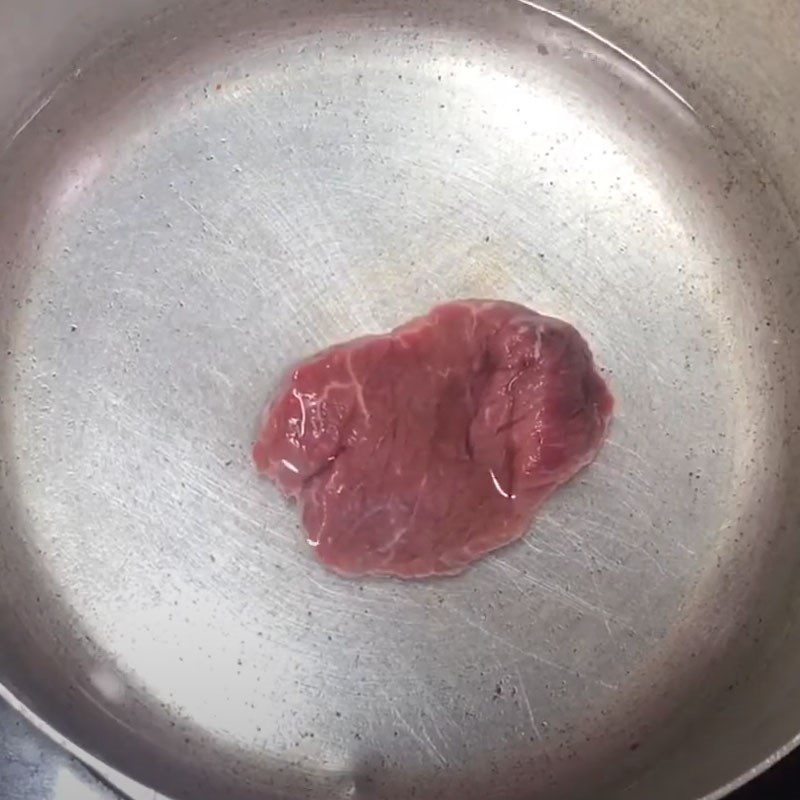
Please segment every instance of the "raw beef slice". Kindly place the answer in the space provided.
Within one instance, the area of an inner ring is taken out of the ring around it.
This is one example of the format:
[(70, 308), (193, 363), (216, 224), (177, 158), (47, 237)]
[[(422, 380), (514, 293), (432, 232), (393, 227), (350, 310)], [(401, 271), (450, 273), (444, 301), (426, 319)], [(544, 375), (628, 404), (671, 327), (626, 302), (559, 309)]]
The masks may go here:
[(271, 478), (285, 495), (297, 499), (308, 540), (324, 564), (342, 575), (387, 575), (409, 578), (456, 574), (481, 556), (520, 537), (543, 499), (594, 459), (604, 437), (614, 403), (584, 340), (571, 325), (508, 302), (474, 300), (446, 303), (386, 334), (366, 337), (329, 348), (294, 367), (265, 411), (253, 453), (258, 470)]

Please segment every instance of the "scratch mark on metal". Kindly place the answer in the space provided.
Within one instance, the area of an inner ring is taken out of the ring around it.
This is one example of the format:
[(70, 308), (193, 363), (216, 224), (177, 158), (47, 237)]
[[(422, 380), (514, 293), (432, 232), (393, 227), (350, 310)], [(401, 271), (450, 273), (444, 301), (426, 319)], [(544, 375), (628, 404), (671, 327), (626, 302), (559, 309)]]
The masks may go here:
[[(471, 619), (467, 615), (451, 609), (451, 612), (460, 618), (468, 625), (478, 630), (488, 638), (497, 642), (506, 648), (521, 655), (525, 660), (530, 659), (564, 673), (575, 676), (575, 670), (532, 651), (518, 646), (504, 638), (493, 633), (483, 626)], [(582, 680), (613, 689), (618, 688), (592, 676), (579, 675)]]
[(517, 667), (516, 671), (519, 689), (523, 699), (527, 712), (531, 728), (538, 740), (543, 742), (543, 737), (540, 729), (536, 722), (531, 705), (525, 684), (519, 669)]
[(400, 712), (396, 706), (392, 705), (392, 710), (393, 714), (397, 720), (423, 749), (428, 754), (437, 759), (443, 766), (447, 764), (446, 760), (439, 750), (434, 745), (423, 728), (423, 735), (417, 732)]
[(44, 96), (34, 108), (11, 135), (9, 145), (24, 132), (27, 127), (40, 115), (53, 99), (60, 85), (55, 90)]
[(609, 619), (609, 615), (605, 607), (600, 589), (599, 584), (594, 573), (593, 566), (588, 556), (584, 550), (584, 556), (586, 560), (586, 570), (588, 571), (592, 584), (594, 588), (597, 605), (601, 613), (602, 619), (610, 640), (616, 645), (616, 639), (610, 625)]
[[(606, 609), (592, 603), (562, 587), (541, 578), (519, 570), (498, 557), (494, 564), (506, 573), (510, 571), (521, 576), (531, 584), (546, 591), (573, 609), (593, 614), (606, 621), (610, 619), (626, 628), (630, 628), (629, 624), (609, 614)], [(589, 569), (590, 563), (587, 559), (583, 566)]]
[(187, 199), (179, 192), (177, 192), (178, 199), (193, 211), (201, 220), (206, 227), (212, 232), (223, 242), (227, 244), (231, 244), (224, 234), (204, 213), (201, 208)]

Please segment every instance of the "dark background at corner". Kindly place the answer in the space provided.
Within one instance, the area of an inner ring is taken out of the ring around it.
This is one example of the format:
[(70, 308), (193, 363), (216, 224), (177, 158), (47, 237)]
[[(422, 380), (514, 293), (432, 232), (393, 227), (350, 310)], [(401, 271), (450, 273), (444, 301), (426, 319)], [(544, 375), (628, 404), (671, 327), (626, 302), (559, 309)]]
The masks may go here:
[(764, 774), (730, 796), (730, 800), (800, 800), (800, 751), (796, 750), (775, 765)]

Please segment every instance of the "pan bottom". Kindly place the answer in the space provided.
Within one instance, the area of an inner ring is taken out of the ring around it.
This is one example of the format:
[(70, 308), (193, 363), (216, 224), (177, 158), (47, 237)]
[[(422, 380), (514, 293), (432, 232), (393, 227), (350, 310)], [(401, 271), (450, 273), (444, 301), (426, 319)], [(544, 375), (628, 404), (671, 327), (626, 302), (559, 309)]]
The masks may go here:
[[(783, 592), (789, 459), (785, 400), (796, 391), (796, 344), (788, 298), (787, 229), (780, 205), (746, 160), (703, 124), (704, 114), (623, 52), (552, 14), (515, 2), (365, 3), (236, 3), (161, 18), (75, 71), (13, 143), (2, 162), (0, 242), (15, 258), (0, 274), (0, 313), (3, 318), (0, 514), (12, 533), (0, 541), (10, 578), (2, 584), (4, 671), (29, 706), (83, 746), (158, 789), (193, 798), (580, 798), (620, 784), (646, 766), (710, 703), (743, 675), (760, 619)], [(574, 323), (587, 337), (619, 403), (610, 439), (595, 464), (546, 505), (528, 536), (457, 577), (418, 584), (339, 580), (309, 557), (292, 508), (256, 477), (248, 456), (260, 405), (289, 363), (332, 342), (389, 328), (443, 300), (473, 296), (516, 301)]]

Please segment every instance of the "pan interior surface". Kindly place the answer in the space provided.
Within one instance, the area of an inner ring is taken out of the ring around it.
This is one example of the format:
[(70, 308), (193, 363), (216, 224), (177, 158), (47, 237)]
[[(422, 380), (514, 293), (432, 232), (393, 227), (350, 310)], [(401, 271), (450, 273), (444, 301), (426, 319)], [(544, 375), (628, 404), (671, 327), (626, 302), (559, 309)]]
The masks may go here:
[[(192, 798), (591, 798), (618, 790), (670, 750), (690, 724), (749, 674), (752, 651), (789, 586), (797, 508), (791, 470), (798, 363), (790, 220), (757, 169), (681, 95), (613, 46), (542, 10), (516, 2), (234, 2), (165, 15), (93, 55), (69, 74), (0, 159), (0, 564), (0, 665), (9, 687), (35, 710), (84, 747), (161, 791)], [(610, 438), (596, 462), (546, 505), (527, 536), (455, 578), (417, 582), (342, 580), (316, 564), (291, 507), (254, 474), (249, 452), (260, 407), (289, 363), (334, 341), (388, 329), (442, 300), (497, 296), (564, 318), (586, 335), (618, 401)]]

